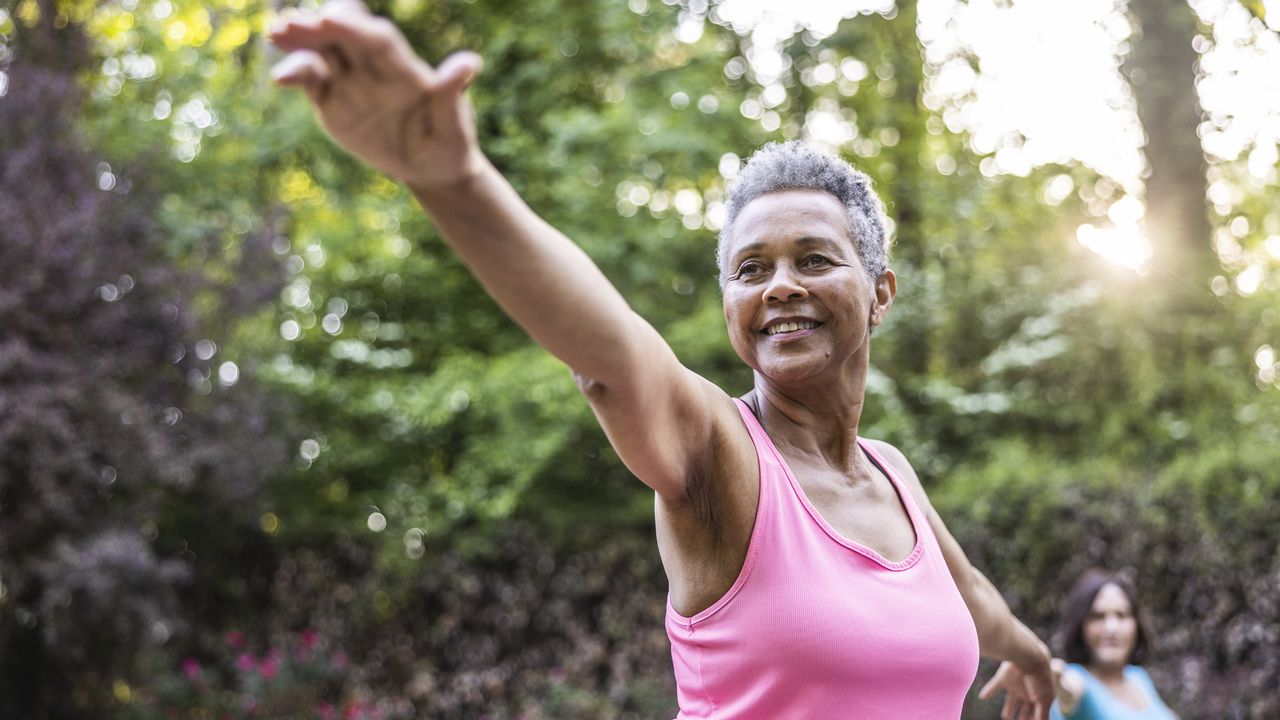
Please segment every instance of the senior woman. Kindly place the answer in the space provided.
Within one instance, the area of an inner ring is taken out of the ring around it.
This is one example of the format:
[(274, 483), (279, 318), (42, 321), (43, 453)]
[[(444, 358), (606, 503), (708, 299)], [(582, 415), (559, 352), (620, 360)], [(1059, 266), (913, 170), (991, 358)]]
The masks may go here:
[(630, 470), (655, 492), (657, 542), (670, 587), (667, 615), (681, 718), (784, 718), (957, 719), (981, 654), (1005, 660), (982, 694), (1007, 690), (1004, 718), (1045, 718), (1054, 692), (1047, 648), (1013, 616), (995, 588), (974, 569), (931, 505), (911, 465), (896, 447), (858, 437), (873, 328), (885, 321), (896, 291), (896, 278), (887, 267), (882, 207), (864, 177), (846, 164), (795, 143), (764, 148), (748, 162), (733, 190), (718, 253), (729, 341), (755, 375), (754, 387), (738, 400), (682, 365), (662, 337), (636, 314), (583, 252), (529, 209), (479, 150), (466, 88), (481, 67), (475, 53), (454, 54), (435, 69), (416, 56), (394, 26), (353, 2), (340, 2), (277, 22), (271, 39), (290, 54), (272, 71), (279, 84), (304, 88), (327, 132), (349, 151), (409, 187), (455, 251), (505, 311), (536, 340), (570, 367), (608, 438)]

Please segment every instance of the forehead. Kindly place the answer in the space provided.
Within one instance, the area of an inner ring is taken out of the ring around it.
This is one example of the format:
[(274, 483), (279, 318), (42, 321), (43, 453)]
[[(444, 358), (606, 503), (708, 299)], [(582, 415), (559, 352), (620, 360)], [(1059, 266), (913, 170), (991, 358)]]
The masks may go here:
[(728, 245), (728, 256), (732, 257), (738, 249), (748, 244), (774, 240), (788, 241), (803, 238), (819, 238), (850, 241), (848, 223), (845, 207), (835, 196), (822, 190), (797, 189), (772, 192), (756, 198), (746, 204), (735, 219)]
[(1110, 611), (1130, 612), (1131, 608), (1127, 595), (1117, 586), (1113, 584), (1107, 584), (1102, 587), (1096, 595), (1091, 608), (1092, 612), (1099, 613)]

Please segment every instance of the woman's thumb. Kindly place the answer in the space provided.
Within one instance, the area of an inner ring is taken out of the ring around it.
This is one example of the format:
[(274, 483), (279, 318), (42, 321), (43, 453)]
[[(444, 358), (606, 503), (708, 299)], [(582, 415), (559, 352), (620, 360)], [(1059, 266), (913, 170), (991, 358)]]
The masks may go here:
[(437, 76), (438, 86), (442, 89), (460, 93), (466, 89), (480, 72), (483, 66), (483, 58), (473, 51), (465, 50), (453, 53), (444, 60), (437, 69)]

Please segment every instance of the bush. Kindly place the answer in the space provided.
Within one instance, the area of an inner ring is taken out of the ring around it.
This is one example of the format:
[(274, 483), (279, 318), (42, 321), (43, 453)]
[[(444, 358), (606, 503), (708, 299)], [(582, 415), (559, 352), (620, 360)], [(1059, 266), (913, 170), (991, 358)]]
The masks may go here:
[[(1280, 527), (1280, 478), (1274, 474), (1275, 452), (1268, 444), (1249, 441), (1245, 430), (1239, 441), (1189, 452), (1166, 467), (1144, 468), (1098, 457), (1076, 460), (1055, 457), (1018, 442), (995, 444), (989, 460), (962, 467), (931, 493), (933, 502), (971, 558), (1003, 590), (1014, 611), (1045, 639), (1053, 636), (1060, 600), (1080, 573), (1095, 566), (1124, 573), (1133, 578), (1156, 638), (1149, 667), (1166, 701), (1185, 717), (1266, 718), (1280, 713), (1280, 660), (1274, 650), (1280, 640), (1280, 571), (1274, 528)], [(985, 706), (975, 706), (976, 717), (994, 717)]]
[(133, 689), (118, 681), (115, 698), (122, 703), (117, 720), (164, 720), (170, 718), (255, 718), (311, 720), (394, 720), (411, 717), (411, 705), (402, 698), (374, 698), (370, 692), (348, 687), (345, 680), (350, 662), (345, 653), (311, 630), (306, 630), (254, 653), (241, 632), (231, 631), (205, 664), (190, 656), (154, 669), (146, 686)]

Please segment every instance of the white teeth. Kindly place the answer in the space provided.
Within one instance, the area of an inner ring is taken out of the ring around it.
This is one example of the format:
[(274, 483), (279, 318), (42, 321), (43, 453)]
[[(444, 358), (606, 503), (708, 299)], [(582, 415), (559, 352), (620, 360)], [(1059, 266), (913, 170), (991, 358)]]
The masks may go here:
[(817, 323), (813, 321), (802, 321), (798, 322), (787, 322), (779, 324), (767, 329), (766, 333), (770, 335), (792, 332), (804, 329), (811, 329), (817, 326)]

